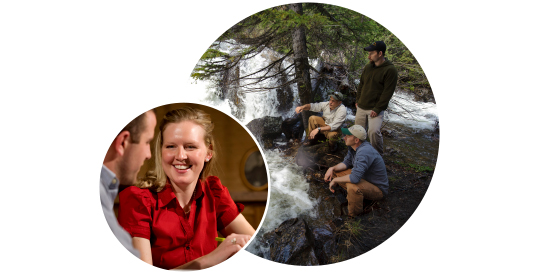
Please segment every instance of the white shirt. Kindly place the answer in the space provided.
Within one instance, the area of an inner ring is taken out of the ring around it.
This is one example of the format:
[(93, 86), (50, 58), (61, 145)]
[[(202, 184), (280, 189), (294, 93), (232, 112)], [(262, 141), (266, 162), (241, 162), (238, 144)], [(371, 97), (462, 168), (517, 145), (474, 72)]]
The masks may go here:
[(331, 127), (331, 131), (335, 131), (339, 129), (345, 120), (347, 111), (345, 105), (341, 104), (333, 110), (330, 110), (329, 102), (323, 102), (319, 103), (310, 103), (310, 111), (317, 112), (323, 112), (323, 118), (325, 121), (325, 123)]
[(135, 256), (140, 257), (139, 251), (135, 249), (132, 244), (132, 237), (119, 225), (113, 210), (114, 201), (118, 193), (119, 184), (120, 184), (115, 174), (103, 165), (102, 167), (100, 179), (100, 195), (102, 207), (106, 220), (113, 233), (117, 238), (122, 245)]

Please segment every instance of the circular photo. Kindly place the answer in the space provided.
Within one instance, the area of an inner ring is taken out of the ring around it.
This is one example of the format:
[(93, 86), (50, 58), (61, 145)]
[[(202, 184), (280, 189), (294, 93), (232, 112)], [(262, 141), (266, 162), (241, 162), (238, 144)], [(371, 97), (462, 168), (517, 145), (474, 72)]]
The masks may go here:
[(161, 106), (141, 114), (121, 129), (106, 152), (100, 176), (100, 195), (102, 208), (109, 227), (122, 245), (130, 252), (144, 262), (163, 269), (204, 269), (219, 264), (234, 255), (250, 242), (261, 222), (265, 212), (268, 193), (268, 181), (266, 164), (256, 142), (247, 130), (234, 119), (220, 111), (204, 105), (187, 103), (180, 103)]
[(245, 18), (227, 30), (210, 45), (193, 70), (191, 76), (199, 100), (225, 110), (246, 125), (263, 147), (271, 177), (272, 193), (267, 214), (260, 230), (246, 250), (256, 255), (274, 262), (293, 265), (323, 265), (341, 262), (366, 253), (390, 238), (404, 225), (420, 204), (430, 185), (437, 159), (439, 144), (439, 122), (434, 95), (425, 73), (411, 51), (389, 30), (365, 15), (342, 7), (319, 3), (297, 3), (268, 8)]

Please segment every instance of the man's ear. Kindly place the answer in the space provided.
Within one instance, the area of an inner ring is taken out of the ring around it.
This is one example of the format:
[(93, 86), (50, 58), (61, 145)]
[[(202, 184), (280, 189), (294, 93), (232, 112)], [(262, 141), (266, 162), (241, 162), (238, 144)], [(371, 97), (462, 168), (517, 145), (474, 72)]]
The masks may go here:
[(114, 150), (118, 155), (123, 156), (125, 152), (127, 146), (129, 145), (130, 141), (130, 133), (127, 131), (122, 131), (115, 139), (113, 143), (113, 146)]

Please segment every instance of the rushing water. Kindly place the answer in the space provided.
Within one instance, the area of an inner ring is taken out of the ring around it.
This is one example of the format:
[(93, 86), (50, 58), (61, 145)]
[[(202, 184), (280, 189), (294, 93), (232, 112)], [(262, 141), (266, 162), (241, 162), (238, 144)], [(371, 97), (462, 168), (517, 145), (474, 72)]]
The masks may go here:
[(414, 96), (408, 93), (397, 91), (393, 96), (389, 104), (389, 110), (385, 115), (385, 120), (390, 123), (394, 123), (404, 125), (413, 129), (420, 130), (425, 129), (429, 130), (433, 129), (438, 121), (438, 116), (436, 106), (434, 103), (428, 102), (427, 103), (414, 101)]
[(263, 250), (262, 254), (267, 254), (264, 245), (259, 241), (261, 235), (276, 228), (283, 222), (291, 218), (295, 218), (302, 214), (308, 214), (315, 217), (317, 212), (313, 209), (317, 205), (317, 201), (308, 195), (309, 186), (299, 167), (295, 164), (287, 161), (285, 157), (277, 150), (266, 150), (265, 154), (267, 161), (270, 175), (271, 189), (271, 196), (267, 206), (267, 213), (257, 236), (248, 247), (247, 250), (253, 253), (258, 253), (257, 250)]
[[(261, 226), (259, 235), (276, 228), (279, 224), (288, 219), (307, 214), (314, 217), (316, 213), (315, 207), (318, 202), (308, 195), (309, 185), (298, 167), (294, 162), (290, 162), (276, 150), (268, 150), (264, 152), (270, 176), (270, 198), (268, 202), (266, 216)], [(435, 103), (429, 103), (415, 102), (412, 95), (396, 91), (389, 105), (389, 109), (385, 116), (385, 122), (396, 127), (404, 127), (413, 132), (432, 130), (438, 121), (438, 117)], [(244, 96), (245, 116), (238, 118), (244, 125), (255, 119), (267, 116), (281, 116), (285, 119), (294, 114), (294, 109), (299, 103), (296, 86), (292, 86), (294, 97), (293, 108), (282, 113), (277, 112), (278, 101), (275, 90), (263, 92), (246, 92)], [(226, 99), (221, 101), (216, 95), (216, 89), (210, 82), (200, 81), (193, 85), (198, 100), (231, 115), (235, 106)], [(242, 76), (257, 70), (274, 57), (272, 52), (266, 52), (254, 58), (248, 63), (243, 64), (240, 72)], [(246, 250), (253, 252), (266, 254), (264, 245), (258, 242), (261, 236), (257, 236)], [(346, 120), (354, 121), (354, 116), (352, 110), (348, 109)], [(411, 142), (419, 141), (412, 138)], [(434, 155), (438, 151), (436, 146)], [(413, 138), (425, 138), (415, 136)]]

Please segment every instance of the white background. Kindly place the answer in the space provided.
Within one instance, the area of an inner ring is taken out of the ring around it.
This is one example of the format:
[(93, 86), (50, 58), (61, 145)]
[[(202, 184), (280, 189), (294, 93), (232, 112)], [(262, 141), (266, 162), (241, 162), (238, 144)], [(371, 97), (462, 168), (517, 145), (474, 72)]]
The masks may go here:
[[(281, 1), (132, 1), (4, 1), (0, 2), (0, 62), (2, 182), (1, 270), (11, 272), (156, 273), (162, 270), (149, 266), (132, 257), (116, 240), (104, 220), (99, 201), (98, 177), (105, 152), (118, 130), (135, 116), (151, 108), (169, 103), (190, 101), (189, 74), (199, 58), (215, 38), (241, 19), (263, 9), (289, 2)], [(538, 176), (537, 112), (538, 96), (538, 16), (533, 1), (332, 1), (332, 3), (355, 10), (379, 22), (400, 38), (416, 57), (426, 73), (434, 91), (440, 116), (440, 150), (436, 170), (428, 192), (417, 211), (397, 233), (377, 248), (352, 260), (327, 266), (304, 268), (278, 264), (262, 259), (243, 251), (224, 263), (201, 273), (221, 273), (225, 271), (276, 273), (287, 271), (306, 271), (318, 273), (353, 271), (368, 273), (471, 273), (475, 272), (508, 273), (538, 272), (539, 225), (537, 196), (540, 191)]]

